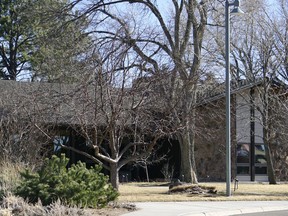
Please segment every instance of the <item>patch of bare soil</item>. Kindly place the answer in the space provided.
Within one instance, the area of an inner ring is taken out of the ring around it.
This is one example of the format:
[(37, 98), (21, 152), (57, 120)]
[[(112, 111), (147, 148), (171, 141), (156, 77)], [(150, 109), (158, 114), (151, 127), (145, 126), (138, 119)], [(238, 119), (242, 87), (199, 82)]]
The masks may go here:
[(216, 187), (207, 186), (195, 185), (188, 184), (184, 184), (182, 185), (172, 186), (171, 188), (171, 185), (168, 193), (170, 194), (173, 193), (184, 193), (192, 196), (195, 195), (199, 195), (212, 196), (216, 194), (217, 194), (217, 192)]

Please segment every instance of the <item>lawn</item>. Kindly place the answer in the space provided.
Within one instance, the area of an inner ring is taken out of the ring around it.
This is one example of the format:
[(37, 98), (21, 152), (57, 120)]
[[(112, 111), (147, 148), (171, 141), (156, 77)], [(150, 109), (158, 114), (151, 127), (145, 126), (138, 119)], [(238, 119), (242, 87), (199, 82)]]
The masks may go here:
[(163, 183), (156, 183), (129, 183), (121, 184), (119, 188), (120, 193), (119, 202), (152, 202), (159, 201), (157, 202), (176, 201), (239, 201), (243, 200), (248, 201), (248, 200), (253, 201), (257, 200), (261, 201), (274, 200), (288, 200), (288, 184), (284, 184), (270, 185), (266, 183), (244, 183), (239, 182), (238, 189), (234, 190), (234, 186), (235, 185), (231, 184), (232, 188), (232, 196), (227, 198), (226, 194), (226, 183), (201, 183), (198, 185), (208, 186), (212, 186), (216, 187), (217, 193), (216, 195), (201, 195), (179, 194), (168, 194), (168, 186)]

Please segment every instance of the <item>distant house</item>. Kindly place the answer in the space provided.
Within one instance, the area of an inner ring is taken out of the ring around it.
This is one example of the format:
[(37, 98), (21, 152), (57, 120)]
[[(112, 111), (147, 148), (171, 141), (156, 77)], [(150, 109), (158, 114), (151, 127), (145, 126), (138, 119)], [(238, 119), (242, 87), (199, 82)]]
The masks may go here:
[[(100, 126), (104, 116), (94, 116), (93, 109), (93, 98), (97, 97), (97, 90), (93, 84), (85, 89), (80, 85), (70, 85), (50, 83), (35, 83), (8, 81), (0, 80), (0, 111), (2, 127), (5, 127), (5, 118), (8, 122), (8, 116), (17, 116), (17, 122), (31, 121), (35, 126), (42, 125), (38, 128), (43, 140), (48, 140), (50, 151), (58, 152), (60, 149), (57, 143), (64, 144), (87, 152), (93, 155), (92, 149), (87, 148), (90, 144), (81, 133), (82, 128), (91, 125), (94, 118)], [(261, 116), (261, 86), (264, 80), (257, 80), (253, 82), (243, 80), (232, 84), (231, 104), (232, 118), (232, 175), (240, 180), (251, 181), (267, 181), (267, 166), (263, 135), (263, 120)], [(197, 128), (195, 145), (197, 173), (200, 180), (209, 181), (225, 181), (225, 96), (223, 86), (219, 85), (199, 93), (199, 103), (197, 107)], [(286, 118), (283, 114), (279, 117), (272, 113), (278, 110), (268, 110), (273, 118), (270, 123), (273, 132), (272, 149), (273, 160), (278, 180), (288, 180), (288, 157), (285, 151), (286, 139), (277, 129), (277, 125), (273, 124), (273, 120), (280, 127), (279, 122), (286, 124)], [(179, 178), (179, 148), (177, 140), (170, 139), (160, 141), (167, 144), (159, 151), (168, 152), (168, 157), (174, 168), (174, 177)], [(129, 179), (139, 180), (140, 175), (143, 180), (144, 170), (138, 168), (131, 172), (129, 168), (122, 170), (126, 178), (129, 173)], [(163, 174), (159, 172), (160, 164), (153, 165), (149, 167), (152, 178), (163, 178)], [(92, 165), (92, 161), (72, 151), (67, 151), (72, 161), (82, 160)], [(282, 97), (286, 98), (286, 89), (281, 82), (272, 81), (272, 88), (282, 92)], [(49, 131), (49, 137), (45, 136), (45, 131)], [(86, 101), (84, 107), (82, 101)]]

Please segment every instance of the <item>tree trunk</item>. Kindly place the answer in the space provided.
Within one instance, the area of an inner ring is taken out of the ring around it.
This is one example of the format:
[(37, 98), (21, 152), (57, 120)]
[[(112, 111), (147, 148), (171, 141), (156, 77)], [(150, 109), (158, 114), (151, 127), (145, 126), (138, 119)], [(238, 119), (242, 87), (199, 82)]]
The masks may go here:
[(180, 173), (181, 175), (181, 179), (186, 182), (190, 182), (194, 184), (198, 183), (196, 172), (196, 166), (194, 153), (194, 149), (195, 141), (194, 143), (195, 121), (195, 114), (196, 116), (195, 110), (192, 105), (195, 104), (196, 98), (196, 85), (191, 85), (189, 82), (184, 84), (185, 87), (183, 97), (183, 104), (182, 109), (183, 115), (181, 120), (184, 127), (183, 129), (179, 131), (178, 135), (178, 140), (180, 145), (181, 157), (181, 169)]
[(275, 172), (271, 155), (270, 144), (270, 134), (269, 129), (270, 131), (269, 118), (269, 89), (270, 85), (264, 81), (263, 98), (263, 110), (262, 114), (263, 128), (263, 138), (265, 149), (265, 154), (267, 162), (267, 171), (269, 184), (276, 184), (276, 181)]
[(190, 132), (194, 135), (190, 135), (194, 138), (190, 139), (191, 144), (190, 142), (190, 147), (191, 157), (190, 155), (191, 161), (191, 165), (192, 183), (194, 184), (198, 184), (197, 174), (195, 158), (195, 147), (194, 132)]
[(118, 190), (119, 186), (119, 171), (117, 163), (110, 163), (110, 180), (113, 187), (117, 190)]
[(190, 132), (185, 130), (185, 132), (178, 134), (178, 138), (180, 146), (181, 156), (181, 170), (180, 174), (181, 176), (181, 180), (195, 184), (199, 183), (198, 182), (195, 167), (196, 167), (195, 164), (192, 164), (193, 161), (193, 163), (195, 162), (194, 157), (194, 153), (190, 151), (194, 151), (194, 147), (191, 142), (190, 136)]
[(147, 182), (150, 182), (149, 173), (147, 164), (145, 161), (145, 170)]
[(269, 184), (276, 184), (276, 179), (275, 172), (271, 155), (271, 152), (268, 139), (267, 137), (269, 136), (268, 133), (269, 132), (265, 129), (263, 130), (264, 134), (263, 133), (264, 137), (265, 154), (267, 162), (267, 171)]

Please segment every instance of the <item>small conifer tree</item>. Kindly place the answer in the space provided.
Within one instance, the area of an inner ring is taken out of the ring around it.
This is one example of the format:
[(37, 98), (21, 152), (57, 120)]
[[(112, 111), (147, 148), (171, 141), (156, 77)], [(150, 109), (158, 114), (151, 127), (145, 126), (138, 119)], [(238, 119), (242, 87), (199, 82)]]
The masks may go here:
[(84, 163), (80, 162), (71, 166), (70, 168), (66, 168), (69, 161), (63, 153), (60, 157), (54, 156), (50, 159), (46, 159), (44, 164), (38, 172), (32, 172), (27, 169), (23, 172), (21, 172), (22, 180), (16, 190), (15, 194), (20, 196), (34, 203), (40, 199), (44, 205), (48, 205), (54, 202), (58, 199), (70, 205), (75, 205), (83, 207), (102, 207), (106, 206), (108, 202), (117, 199), (118, 194), (108, 182), (108, 177), (101, 173), (101, 166), (97, 165), (93, 168), (87, 169)]

